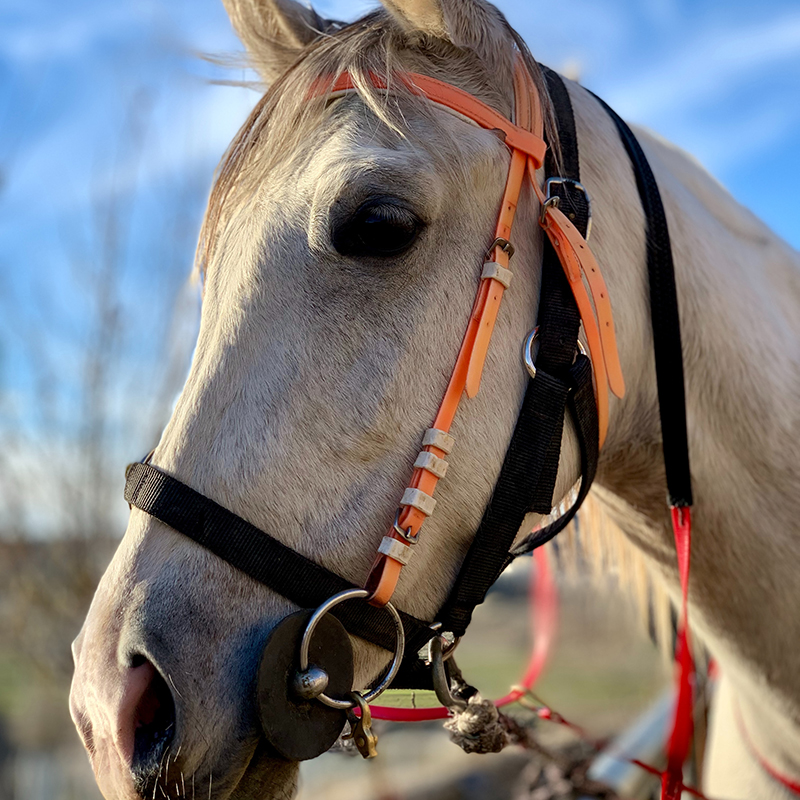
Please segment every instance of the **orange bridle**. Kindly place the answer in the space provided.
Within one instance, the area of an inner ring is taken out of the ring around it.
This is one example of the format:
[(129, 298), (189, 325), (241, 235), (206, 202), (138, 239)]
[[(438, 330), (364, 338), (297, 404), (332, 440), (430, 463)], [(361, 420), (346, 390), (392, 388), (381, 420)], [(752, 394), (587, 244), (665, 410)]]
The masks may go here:
[[(455, 443), (449, 432), (463, 394), (470, 398), (477, 395), (490, 341), (503, 295), (510, 284), (511, 231), (522, 186), (527, 175), (541, 206), (540, 223), (556, 251), (574, 296), (581, 318), (593, 367), (600, 447), (607, 433), (609, 408), (608, 389), (621, 399), (625, 389), (617, 349), (610, 298), (601, 271), (584, 238), (557, 205), (546, 197), (536, 173), (543, 165), (547, 148), (543, 133), (544, 123), (539, 93), (522, 59), (517, 60), (514, 77), (516, 125), (464, 90), (424, 75), (406, 72), (394, 74), (410, 92), (454, 111), (483, 128), (500, 132), (512, 155), (493, 241), (483, 265), (477, 295), (447, 388), (431, 427), (424, 433), (422, 449), (415, 461), (411, 480), (403, 495), (394, 525), (383, 539), (365, 586), (371, 593), (370, 604), (384, 606), (394, 593), (403, 566), (407, 564), (424, 522), (437, 505), (432, 493), (447, 470), (446, 457)], [(345, 72), (332, 82), (319, 81), (311, 93), (316, 97), (357, 90), (351, 76)], [(368, 76), (375, 88), (387, 89), (387, 80), (373, 73)]]

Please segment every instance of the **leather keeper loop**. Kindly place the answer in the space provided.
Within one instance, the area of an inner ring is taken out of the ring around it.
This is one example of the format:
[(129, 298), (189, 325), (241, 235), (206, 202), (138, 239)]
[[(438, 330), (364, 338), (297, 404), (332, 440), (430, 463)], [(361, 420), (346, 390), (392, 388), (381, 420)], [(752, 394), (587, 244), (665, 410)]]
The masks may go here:
[(444, 431), (434, 428), (430, 428), (426, 430), (423, 439), (422, 446), (434, 446), (449, 455), (455, 443), (455, 439), (450, 435)]
[(503, 285), (506, 289), (509, 288), (513, 274), (512, 271), (502, 266), (494, 261), (488, 261), (484, 263), (481, 275), (481, 279), (492, 279), (496, 280)]
[(448, 462), (427, 451), (421, 451), (415, 461), (413, 466), (416, 468), (424, 469), (431, 473), (438, 478), (444, 478), (446, 474), (448, 466)]
[(400, 506), (410, 506), (420, 511), (426, 516), (430, 516), (433, 512), (436, 505), (436, 501), (433, 497), (418, 489), (409, 487), (405, 489), (404, 493), (400, 502)]
[(378, 552), (391, 558), (397, 561), (403, 565), (407, 565), (413, 552), (412, 546), (403, 543), (397, 539), (388, 536), (384, 536), (378, 548)]

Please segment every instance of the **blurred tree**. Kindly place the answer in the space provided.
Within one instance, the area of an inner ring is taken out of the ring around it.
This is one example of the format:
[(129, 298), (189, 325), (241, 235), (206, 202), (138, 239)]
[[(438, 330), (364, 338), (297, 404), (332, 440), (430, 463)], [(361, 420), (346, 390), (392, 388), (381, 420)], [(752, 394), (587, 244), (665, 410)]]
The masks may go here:
[(158, 188), (157, 200), (145, 197), (137, 182), (151, 105), (149, 94), (140, 91), (133, 99), (112, 169), (96, 175), (93, 188), (93, 216), (84, 230), (62, 230), (68, 280), (53, 280), (52, 272), (25, 264), (10, 265), (18, 277), (27, 272), (27, 284), (0, 285), (0, 484), (0, 659), (9, 657), (53, 684), (65, 686), (73, 670), (69, 646), (79, 629), (97, 583), (124, 528), (127, 509), (122, 498), (124, 465), (153, 447), (184, 378), (194, 340), (199, 292), (188, 280), (204, 193), (193, 176), (181, 176)]

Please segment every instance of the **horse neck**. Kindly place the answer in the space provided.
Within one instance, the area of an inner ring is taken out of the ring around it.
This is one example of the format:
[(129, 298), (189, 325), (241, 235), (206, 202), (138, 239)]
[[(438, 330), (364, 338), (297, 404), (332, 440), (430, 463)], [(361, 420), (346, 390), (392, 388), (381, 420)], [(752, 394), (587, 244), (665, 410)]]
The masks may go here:
[[(672, 240), (681, 318), (692, 474), (695, 498), (691, 604), (692, 621), (719, 660), (745, 682), (767, 681), (780, 708), (800, 720), (800, 655), (783, 644), (800, 636), (800, 581), (795, 580), (800, 554), (796, 520), (800, 514), (800, 470), (794, 451), (800, 430), (800, 418), (787, 401), (800, 391), (796, 342), (800, 333), (800, 258), (731, 197), (685, 155), (643, 133), (639, 136), (657, 177), (666, 208)], [(644, 221), (630, 165), (609, 118), (588, 94), (573, 86), (583, 178), (593, 196), (596, 213), (592, 246), (605, 270), (616, 318), (628, 394), (612, 408), (609, 436), (601, 458), (597, 477), (624, 533), (645, 552), (653, 568), (676, 594), (678, 584), (675, 554), (666, 506), (646, 272)]]

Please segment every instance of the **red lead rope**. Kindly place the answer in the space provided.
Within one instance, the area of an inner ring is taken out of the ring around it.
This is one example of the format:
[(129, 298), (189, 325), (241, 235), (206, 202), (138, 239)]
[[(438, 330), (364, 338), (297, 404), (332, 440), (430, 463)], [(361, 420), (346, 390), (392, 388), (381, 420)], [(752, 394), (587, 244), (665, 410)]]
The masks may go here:
[(688, 599), (691, 541), (691, 508), (674, 506), (670, 508), (677, 554), (681, 588), (681, 606), (677, 638), (676, 658), (677, 672), (677, 698), (672, 728), (667, 747), (667, 768), (662, 776), (662, 800), (679, 800), (684, 787), (683, 780), (683, 765), (688, 755), (693, 732), (693, 720), (695, 669), (689, 641), (688, 614)]
[[(679, 800), (683, 791), (703, 800), (708, 800), (698, 789), (683, 784), (683, 765), (689, 753), (693, 732), (695, 668), (689, 642), (688, 613), (688, 590), (690, 567), (691, 533), (691, 512), (689, 507), (671, 507), (671, 514), (678, 561), (681, 589), (681, 605), (677, 638), (676, 661), (677, 701), (675, 707), (673, 723), (667, 746), (667, 768), (662, 772), (652, 765), (622, 755), (618, 756), (661, 778), (662, 784), (661, 800)], [(531, 608), (536, 636), (534, 650), (521, 684), (495, 703), (500, 706), (523, 700), (525, 695), (534, 697), (532, 689), (546, 661), (555, 633), (557, 622), (557, 593), (544, 548), (539, 548), (534, 553), (537, 569), (532, 576)], [(444, 718), (449, 715), (448, 709), (441, 707), (413, 709), (371, 706), (373, 718), (401, 721), (418, 721)], [(567, 726), (593, 747), (600, 748), (582, 729), (545, 705), (533, 708), (539, 717)]]

